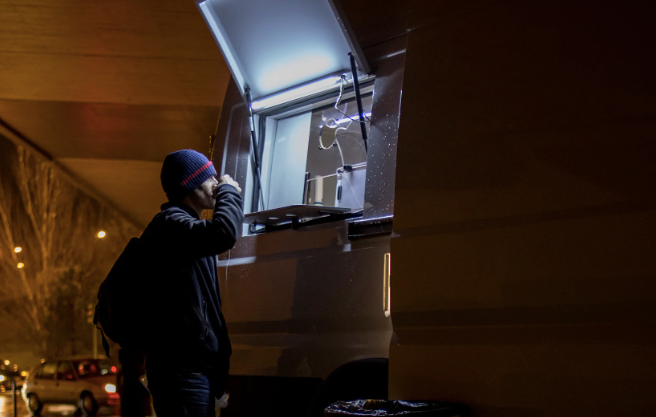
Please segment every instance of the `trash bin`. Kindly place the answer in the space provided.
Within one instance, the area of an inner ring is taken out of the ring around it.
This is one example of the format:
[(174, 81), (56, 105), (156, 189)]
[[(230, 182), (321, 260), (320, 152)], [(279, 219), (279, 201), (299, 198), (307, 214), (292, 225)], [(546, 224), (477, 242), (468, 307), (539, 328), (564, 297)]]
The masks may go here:
[(353, 401), (338, 401), (327, 407), (324, 411), (324, 417), (366, 416), (383, 417), (401, 416), (406, 417), (464, 417), (466, 408), (462, 405), (453, 403), (430, 401), (377, 400), (355, 400)]

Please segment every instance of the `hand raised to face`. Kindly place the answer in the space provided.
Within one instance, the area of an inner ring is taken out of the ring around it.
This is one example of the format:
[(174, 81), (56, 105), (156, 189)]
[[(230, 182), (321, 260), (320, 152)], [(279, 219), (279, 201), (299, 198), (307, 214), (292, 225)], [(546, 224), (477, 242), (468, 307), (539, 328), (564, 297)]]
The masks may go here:
[(242, 190), (240, 187), (240, 185), (227, 174), (225, 174), (219, 178), (219, 186), (226, 184), (230, 185), (236, 188), (239, 193), (241, 194)]

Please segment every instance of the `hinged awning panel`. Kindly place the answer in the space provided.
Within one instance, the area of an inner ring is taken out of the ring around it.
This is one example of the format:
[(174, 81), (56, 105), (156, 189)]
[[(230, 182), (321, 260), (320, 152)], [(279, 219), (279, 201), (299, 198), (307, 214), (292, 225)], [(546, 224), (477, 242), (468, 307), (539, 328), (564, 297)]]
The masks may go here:
[(357, 44), (348, 34), (346, 22), (331, 0), (205, 0), (197, 3), (216, 39), (242, 93), (248, 86), (253, 100), (341, 72), (350, 72), (349, 52), (356, 55), (360, 69), (367, 71), (366, 65), (362, 61)]

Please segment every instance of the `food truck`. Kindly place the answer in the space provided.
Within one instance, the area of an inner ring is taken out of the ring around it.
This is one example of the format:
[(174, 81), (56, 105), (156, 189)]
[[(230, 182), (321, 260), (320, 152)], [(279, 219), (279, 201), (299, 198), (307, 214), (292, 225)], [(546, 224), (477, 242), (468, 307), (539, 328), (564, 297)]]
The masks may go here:
[(654, 413), (656, 293), (654, 167), (654, 102), (653, 5), (647, 2), (531, 1), (345, 1), (327, 0), (234, 1), (208, 0), (197, 4), (233, 73), (215, 138), (215, 164), (243, 184), (247, 216), (238, 246), (221, 257), (220, 284), (233, 347), (230, 413), (321, 415), (321, 406), (337, 399), (382, 397), (445, 400), (468, 404), (476, 416), (650, 415)]
[(389, 348), (393, 336), (390, 314), (390, 241), (393, 217), (395, 160), (403, 68), (403, 49), (392, 50), (372, 66), (363, 55), (337, 3), (328, 0), (230, 1), (205, 0), (197, 3), (234, 76), (227, 92), (213, 145), (215, 165), (242, 184), (246, 212), (241, 239), (233, 249), (221, 256), (219, 273), (223, 307), (232, 341), (230, 407), (225, 413), (256, 414), (279, 408), (305, 416), (311, 408), (319, 416), (323, 408), (337, 399), (386, 398)]

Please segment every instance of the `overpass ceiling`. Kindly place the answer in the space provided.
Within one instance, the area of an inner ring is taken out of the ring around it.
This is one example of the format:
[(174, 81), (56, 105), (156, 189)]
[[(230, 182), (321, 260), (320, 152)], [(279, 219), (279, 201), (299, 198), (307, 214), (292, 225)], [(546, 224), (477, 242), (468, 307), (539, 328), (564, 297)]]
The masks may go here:
[[(61, 165), (79, 181), (109, 201), (139, 226), (145, 226), (165, 199), (159, 183), (159, 170), (165, 154), (181, 148), (191, 148), (207, 153), (208, 136), (213, 133), (230, 77), (230, 73), (216, 44), (193, 0), (0, 0), (0, 118)], [(363, 48), (403, 33), (405, 25), (398, 2), (362, 0), (342, 3)]]

